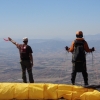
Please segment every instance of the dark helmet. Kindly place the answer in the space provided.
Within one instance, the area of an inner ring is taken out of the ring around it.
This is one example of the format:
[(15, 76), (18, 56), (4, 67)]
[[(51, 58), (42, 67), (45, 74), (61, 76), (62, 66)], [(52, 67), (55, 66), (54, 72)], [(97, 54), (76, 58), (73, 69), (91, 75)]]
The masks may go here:
[(76, 34), (77, 39), (78, 38), (82, 38), (83, 36), (83, 32), (81, 31), (77, 31)]

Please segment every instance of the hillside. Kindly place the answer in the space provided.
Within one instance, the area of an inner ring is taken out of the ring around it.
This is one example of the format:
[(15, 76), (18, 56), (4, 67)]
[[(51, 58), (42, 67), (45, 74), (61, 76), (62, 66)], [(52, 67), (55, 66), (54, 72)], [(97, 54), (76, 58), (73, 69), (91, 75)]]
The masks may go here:
[[(29, 41), (29, 45), (31, 45), (33, 50), (34, 63), (33, 72), (35, 82), (42, 82), (63, 83), (70, 84), (71, 82), (70, 83), (71, 65), (71, 53), (67, 53), (64, 48), (66, 45), (70, 47), (71, 41), (60, 40), (56, 40), (50, 39), (51, 40), (41, 39), (34, 39)], [(19, 61), (19, 53), (16, 47), (12, 44), (8, 42), (4, 42), (3, 40), (0, 40), (0, 46), (1, 44), (0, 51), (0, 81), (3, 82), (22, 82), (21, 75), (21, 70)], [(99, 84), (100, 80), (99, 78), (100, 76), (100, 63), (99, 65), (100, 59), (100, 54), (99, 42), (100, 40), (88, 40), (90, 48), (93, 46), (97, 49), (96, 50), (93, 54), (93, 57), (92, 54), (87, 54), (87, 66), (89, 77), (89, 83), (92, 84)], [(83, 79), (81, 74), (79, 73), (78, 72), (76, 79), (77, 84), (83, 84)], [(18, 41), (20, 40), (15, 40)], [(21, 44), (21, 41), (20, 42)]]

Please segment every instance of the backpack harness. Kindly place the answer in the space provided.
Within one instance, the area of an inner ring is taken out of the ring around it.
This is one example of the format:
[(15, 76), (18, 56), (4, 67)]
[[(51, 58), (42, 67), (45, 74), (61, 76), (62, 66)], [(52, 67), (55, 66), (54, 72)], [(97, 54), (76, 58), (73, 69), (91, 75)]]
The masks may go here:
[(84, 48), (84, 43), (85, 41), (84, 40), (78, 41), (80, 40), (75, 40), (74, 43), (74, 50), (72, 56), (72, 62), (82, 62), (86, 61), (86, 57), (85, 54), (86, 56)]

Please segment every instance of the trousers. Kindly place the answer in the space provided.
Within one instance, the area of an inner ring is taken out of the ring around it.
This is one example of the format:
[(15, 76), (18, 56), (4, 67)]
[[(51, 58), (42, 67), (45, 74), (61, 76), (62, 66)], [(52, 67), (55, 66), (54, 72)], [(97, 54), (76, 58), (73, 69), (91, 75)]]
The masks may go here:
[(71, 80), (72, 84), (75, 84), (75, 80), (77, 72), (81, 72), (84, 80), (84, 84), (87, 85), (88, 85), (88, 75), (86, 66), (86, 62), (73, 62), (72, 64), (73, 66), (72, 67)]
[(20, 62), (22, 70), (22, 78), (24, 83), (27, 83), (26, 70), (28, 73), (29, 81), (30, 83), (34, 83), (33, 75), (32, 71), (32, 67), (30, 61), (31, 60), (21, 60)]

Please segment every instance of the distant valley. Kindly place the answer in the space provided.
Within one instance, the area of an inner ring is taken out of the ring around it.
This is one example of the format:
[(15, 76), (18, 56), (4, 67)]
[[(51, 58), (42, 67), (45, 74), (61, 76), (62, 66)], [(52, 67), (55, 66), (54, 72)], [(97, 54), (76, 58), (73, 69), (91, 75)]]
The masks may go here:
[[(73, 40), (63, 40), (45, 39), (30, 39), (29, 41), (29, 45), (31, 46), (33, 50), (34, 64), (33, 71), (34, 79), (36, 83), (57, 83), (70, 84), (71, 66), (71, 53), (66, 52), (64, 47), (66, 46), (70, 46), (72, 41)], [(20, 61), (19, 57), (19, 53), (17, 49), (12, 43), (3, 41), (3, 39), (1, 39), (0, 42), (0, 70), (0, 82), (22, 82), (21, 75)], [(88, 43), (89, 41), (89, 46), (90, 48), (94, 46), (96, 49), (96, 50), (92, 55), (91, 53), (87, 54), (87, 66), (89, 77), (89, 83), (92, 84), (99, 84), (100, 80), (100, 47), (99, 45), (100, 41), (99, 39), (91, 40), (89, 38)], [(84, 84), (82, 75), (79, 73), (78, 72), (76, 79), (76, 83), (79, 84)], [(16, 40), (17, 42), (22, 43), (21, 40)]]

